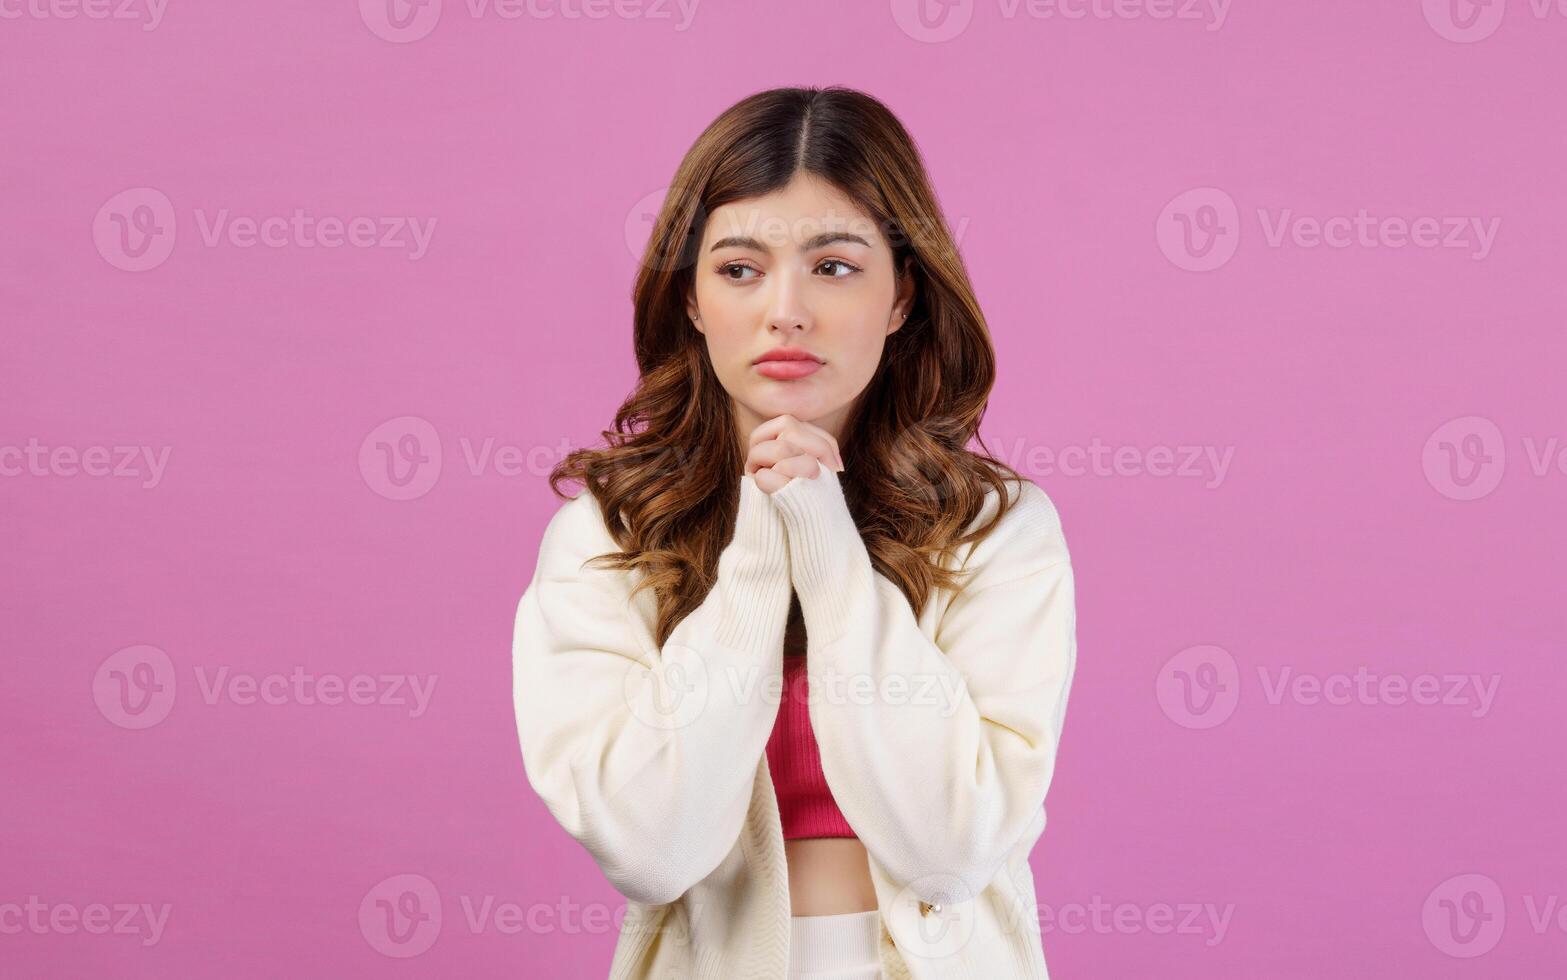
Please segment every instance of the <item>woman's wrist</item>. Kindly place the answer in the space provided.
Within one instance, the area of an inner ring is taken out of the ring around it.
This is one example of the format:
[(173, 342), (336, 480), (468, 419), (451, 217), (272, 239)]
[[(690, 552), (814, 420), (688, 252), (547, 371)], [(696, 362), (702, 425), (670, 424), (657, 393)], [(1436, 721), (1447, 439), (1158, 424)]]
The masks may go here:
[(856, 524), (848, 508), (838, 475), (823, 463), (815, 477), (796, 477), (772, 495), (772, 502), (781, 515), (787, 536), (790, 576), (794, 590), (799, 593), (807, 630), (813, 647), (836, 640), (848, 623), (849, 613), (864, 592), (873, 587), (873, 568)]
[(718, 641), (727, 647), (756, 652), (770, 652), (774, 647), (781, 648), (791, 594), (787, 535), (783, 519), (751, 475), (741, 476), (734, 534), (718, 560), (718, 580), (714, 586), (720, 605), (716, 632)]

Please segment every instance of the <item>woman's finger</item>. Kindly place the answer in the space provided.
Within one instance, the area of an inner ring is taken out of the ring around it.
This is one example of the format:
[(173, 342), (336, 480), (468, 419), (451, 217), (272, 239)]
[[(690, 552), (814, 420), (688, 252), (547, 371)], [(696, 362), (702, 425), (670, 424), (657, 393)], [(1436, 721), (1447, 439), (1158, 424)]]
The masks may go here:
[(757, 444), (749, 453), (744, 472), (754, 473), (757, 469), (774, 465), (784, 459), (806, 451), (784, 439), (772, 439)]
[(793, 421), (783, 429), (783, 433), (794, 440), (809, 439), (812, 450), (820, 458), (841, 471), (844, 467), (839, 445), (836, 439), (824, 429), (811, 423), (791, 417)]
[(774, 473), (781, 473), (791, 477), (813, 478), (818, 474), (821, 464), (818, 458), (808, 453), (803, 453), (787, 457), (770, 467)]
[(838, 470), (843, 470), (843, 462), (837, 441), (823, 429), (785, 413), (763, 423), (752, 432), (751, 445), (754, 446), (765, 440), (783, 438), (804, 450), (812, 453)]

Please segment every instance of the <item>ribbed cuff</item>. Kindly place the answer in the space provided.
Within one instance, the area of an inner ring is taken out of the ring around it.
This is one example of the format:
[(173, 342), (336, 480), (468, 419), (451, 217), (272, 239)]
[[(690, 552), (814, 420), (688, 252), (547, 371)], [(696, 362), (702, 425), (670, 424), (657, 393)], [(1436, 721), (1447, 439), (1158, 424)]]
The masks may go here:
[(808, 635), (813, 643), (837, 640), (849, 623), (850, 611), (874, 585), (873, 568), (853, 516), (848, 509), (837, 473), (823, 464), (815, 477), (796, 477), (772, 495), (772, 502), (781, 515), (787, 532), (791, 580), (799, 595)]
[(762, 653), (782, 649), (791, 595), (788, 541), (783, 521), (767, 495), (748, 473), (741, 478), (734, 536), (719, 558), (715, 591), (721, 591), (720, 608), (715, 633), (718, 642), (733, 649)]

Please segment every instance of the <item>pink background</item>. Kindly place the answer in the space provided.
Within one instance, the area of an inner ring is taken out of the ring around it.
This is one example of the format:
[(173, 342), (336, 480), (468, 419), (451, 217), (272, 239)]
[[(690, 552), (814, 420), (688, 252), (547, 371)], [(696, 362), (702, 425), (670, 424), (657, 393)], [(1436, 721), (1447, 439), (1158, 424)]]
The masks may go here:
[[(509, 630), (554, 499), (542, 478), (566, 448), (593, 443), (633, 381), (628, 300), (643, 216), (701, 127), (742, 95), (774, 85), (848, 83), (884, 98), (919, 140), (993, 331), (1002, 366), (984, 431), (991, 449), (1045, 487), (1061, 509), (1079, 580), (1080, 662), (1036, 868), (1045, 950), (1054, 976), (1083, 977), (1541, 976), (1567, 960), (1567, 846), (1561, 833), (1564, 492), (1564, 450), (1563, 91), (1567, 14), (1512, 0), (1466, 27), (1467, 3), (1242, 1), (1199, 18), (1040, 15), (999, 2), (962, 3), (924, 25), (904, 3), (707, 4), (606, 16), (507, 19), (456, 0), (399, 39), (376, 2), (172, 3), (157, 21), (64, 17), (45, 0), (7, 0), (0, 28), (0, 246), (4, 677), (0, 690), (0, 972), (18, 976), (604, 976), (623, 904), (526, 785), (512, 717)], [(414, 675), (435, 686), (424, 711), (384, 704), (252, 703), (203, 696), (203, 677), (288, 675), (296, 666), (318, 677)], [(234, 215), (434, 220), (427, 249), (314, 245), (289, 230), (277, 248), (202, 237), (222, 210)], [(1310, 244), (1309, 226), (1270, 244), (1268, 230), (1289, 215), (1497, 221), (1490, 248)], [(1390, 703), (1375, 685), (1341, 705), (1273, 687), (1286, 668), (1324, 680), (1361, 669), (1406, 689), (1426, 675), (1479, 675), (1495, 696), (1458, 704)], [(156, 943), (141, 914), (104, 935), (74, 927), (95, 903), (169, 906)], [(168, 457), (158, 477), (83, 474), (73, 457), (122, 463), (119, 445)], [(385, 898), (428, 917), (408, 939), (377, 926)], [(428, 456), (411, 484), (387, 473), (380, 444)], [(32, 896), (45, 906), (37, 932), (18, 916)], [(1190, 445), (1229, 464), (1182, 467)], [(1107, 466), (1061, 465), (1099, 445)], [(121, 677), (151, 701), (119, 702)]]

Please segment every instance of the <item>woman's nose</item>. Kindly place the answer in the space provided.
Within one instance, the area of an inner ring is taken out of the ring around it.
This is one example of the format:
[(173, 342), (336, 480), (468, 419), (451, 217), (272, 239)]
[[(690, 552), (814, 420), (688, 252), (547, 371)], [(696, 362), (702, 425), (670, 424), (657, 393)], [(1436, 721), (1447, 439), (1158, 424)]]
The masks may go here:
[(768, 325), (771, 330), (787, 332), (800, 332), (810, 329), (811, 317), (806, 298), (806, 285), (797, 274), (778, 274), (773, 279), (773, 290), (769, 298), (768, 309)]

